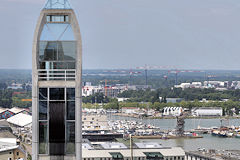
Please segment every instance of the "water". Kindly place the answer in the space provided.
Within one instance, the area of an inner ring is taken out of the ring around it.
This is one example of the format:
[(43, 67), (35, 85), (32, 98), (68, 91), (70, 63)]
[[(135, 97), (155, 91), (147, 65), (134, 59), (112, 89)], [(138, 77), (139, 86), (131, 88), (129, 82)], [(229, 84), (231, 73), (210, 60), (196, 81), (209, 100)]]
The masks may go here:
[[(213, 136), (209, 134), (205, 134), (204, 133), (203, 138), (193, 139), (175, 139), (163, 140), (159, 139), (153, 140), (154, 139), (146, 140), (147, 139), (139, 141), (152, 141), (157, 142), (161, 144), (166, 147), (181, 147), (185, 149), (187, 151), (192, 150), (196, 150), (199, 148), (211, 149), (226, 150), (236, 150), (236, 149), (240, 150), (240, 138), (222, 138)], [(175, 128), (176, 124), (176, 119), (141, 119), (128, 117), (114, 116), (109, 116), (109, 119), (114, 120), (130, 120), (141, 121), (147, 124), (155, 125), (156, 126), (163, 130), (170, 130)], [(185, 124), (185, 130), (188, 130), (196, 128), (199, 126), (204, 127), (212, 127), (214, 126), (219, 127), (221, 124), (220, 119), (186, 119)], [(226, 125), (231, 125), (240, 126), (240, 119), (230, 119), (226, 121), (221, 122)]]

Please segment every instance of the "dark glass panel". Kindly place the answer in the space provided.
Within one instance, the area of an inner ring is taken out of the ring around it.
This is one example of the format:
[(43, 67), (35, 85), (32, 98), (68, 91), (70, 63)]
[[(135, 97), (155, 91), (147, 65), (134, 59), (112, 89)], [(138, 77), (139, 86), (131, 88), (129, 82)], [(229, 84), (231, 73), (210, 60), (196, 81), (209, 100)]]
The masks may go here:
[(68, 101), (67, 104), (67, 120), (75, 120), (75, 101)]
[(64, 155), (65, 139), (65, 122), (64, 118), (65, 112), (64, 107), (65, 109), (65, 104), (64, 102), (54, 101), (50, 101), (49, 104), (49, 136), (50, 150), (50, 154), (53, 155)]
[(57, 60), (57, 42), (49, 42), (51, 41), (47, 42), (46, 48), (44, 50), (44, 60), (49, 61), (53, 60)]
[(47, 120), (47, 101), (39, 101), (39, 120)]
[(64, 60), (69, 60), (67, 61), (71, 60), (72, 61), (76, 59), (76, 42), (74, 41), (66, 42), (67, 41), (63, 42), (59, 42), (63, 45), (62, 46), (64, 54)]
[(50, 88), (50, 100), (64, 100), (64, 88)]
[(39, 100), (47, 100), (48, 99), (47, 88), (39, 88)]
[(39, 154), (47, 154), (48, 149), (47, 148), (48, 144), (47, 146), (47, 131), (48, 127), (47, 122), (39, 122)]
[(54, 69), (66, 69), (66, 64), (63, 62), (54, 62)]
[(67, 100), (75, 100), (75, 88), (67, 88)]
[(58, 49), (57, 54), (58, 52), (57, 60), (60, 61), (64, 60), (64, 52), (62, 42), (58, 42)]
[(44, 60), (44, 54), (47, 44), (47, 42), (43, 41), (42, 40), (39, 44), (39, 59), (40, 61)]
[(75, 64), (75, 62), (66, 62), (67, 68), (68, 69), (76, 69)]
[(46, 69), (45, 64), (45, 62), (39, 62), (39, 69)]
[(75, 122), (67, 122), (67, 127), (66, 131), (67, 135), (65, 136), (67, 137), (66, 142), (66, 146), (67, 144), (66, 149), (66, 153), (69, 154), (74, 154), (75, 152)]

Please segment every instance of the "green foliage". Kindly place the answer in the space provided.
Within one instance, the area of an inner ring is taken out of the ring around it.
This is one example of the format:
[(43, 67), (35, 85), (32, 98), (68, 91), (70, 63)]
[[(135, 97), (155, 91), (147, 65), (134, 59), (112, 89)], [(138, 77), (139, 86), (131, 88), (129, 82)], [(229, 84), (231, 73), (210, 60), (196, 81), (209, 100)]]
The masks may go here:
[(214, 89), (202, 89), (190, 88), (182, 90), (181, 88), (172, 88), (174, 89), (166, 88), (163, 88), (152, 91), (150, 89), (146, 90), (131, 90), (125, 91), (118, 95), (118, 97), (130, 98), (129, 101), (134, 102), (152, 102), (152, 104), (155, 102), (159, 102), (159, 97), (163, 97), (162, 102), (166, 102), (166, 98), (182, 98), (186, 100), (187, 101), (200, 100), (205, 99), (210, 100), (214, 100), (231, 99), (235, 101), (239, 101), (240, 99), (240, 90), (238, 89), (236, 90), (218, 91)]
[(110, 102), (103, 106), (105, 107), (102, 108), (107, 109), (119, 109), (119, 103), (117, 101), (113, 101), (111, 102)]
[[(16, 90), (17, 91), (10, 89), (2, 89), (4, 90), (0, 90), (0, 107), (9, 108), (13, 107), (27, 108), (31, 106), (31, 102), (23, 102), (22, 99), (31, 99), (31, 93), (30, 91), (26, 92), (23, 92), (23, 90)], [(14, 94), (16, 95), (12, 94), (15, 92), (19, 92), (19, 91), (22, 93), (20, 94)]]
[(13, 91), (8, 89), (4, 90), (0, 90), (0, 107), (2, 107), (7, 108), (12, 106), (12, 97)]
[(107, 103), (111, 100), (110, 99), (109, 97), (105, 97), (103, 93), (96, 93), (87, 97), (83, 97), (83, 103)]
[(29, 154), (28, 153), (27, 160), (32, 160), (32, 156)]

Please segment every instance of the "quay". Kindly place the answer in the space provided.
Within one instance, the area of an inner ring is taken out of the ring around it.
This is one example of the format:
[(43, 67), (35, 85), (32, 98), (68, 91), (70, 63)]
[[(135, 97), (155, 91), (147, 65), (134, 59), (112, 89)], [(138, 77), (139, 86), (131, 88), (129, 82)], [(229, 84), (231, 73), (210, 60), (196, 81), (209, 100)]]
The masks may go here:
[(205, 149), (201, 149), (197, 151), (185, 151), (185, 159), (188, 160), (239, 160), (240, 158), (240, 150), (210, 150), (206, 151)]
[(132, 136), (133, 138), (142, 139), (177, 139), (181, 138), (192, 139), (199, 138), (203, 138), (203, 136), (185, 136), (181, 137), (173, 136), (168, 136), (154, 135), (145, 135), (143, 136)]
[(202, 152), (196, 151), (188, 151), (190, 152), (185, 152), (186, 158), (186, 160), (222, 160), (217, 158), (218, 157), (213, 156), (210, 154), (203, 154)]

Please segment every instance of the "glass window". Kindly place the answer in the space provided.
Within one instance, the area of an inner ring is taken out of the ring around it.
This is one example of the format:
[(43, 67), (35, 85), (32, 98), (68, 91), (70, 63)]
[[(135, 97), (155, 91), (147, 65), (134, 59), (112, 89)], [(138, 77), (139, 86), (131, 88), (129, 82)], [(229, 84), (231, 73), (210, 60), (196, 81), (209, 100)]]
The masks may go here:
[(50, 88), (50, 100), (64, 100), (64, 96), (65, 98), (64, 93), (64, 88)]
[(65, 139), (65, 102), (63, 101), (50, 101), (49, 104), (49, 140), (50, 146), (49, 150), (51, 155), (64, 155)]
[(47, 154), (47, 129), (48, 127), (47, 122), (39, 122), (39, 154)]
[(67, 69), (76, 69), (75, 64), (75, 62), (66, 62)]
[(76, 58), (76, 42), (72, 41), (68, 42), (64, 41), (65, 42), (58, 42), (61, 43), (63, 51), (61, 52), (64, 52), (64, 60), (75, 60)]
[(73, 88), (67, 88), (67, 100), (75, 100), (75, 89)]
[(66, 153), (69, 154), (74, 154), (75, 152), (75, 123), (73, 122), (67, 122), (67, 127), (66, 131), (67, 133), (66, 148)]
[(69, 20), (69, 16), (67, 15), (47, 15), (46, 18), (47, 22), (68, 22)]
[(47, 15), (49, 16), (46, 16), (46, 20), (47, 22), (51, 22), (51, 16)]
[(41, 41), (39, 44), (39, 63), (40, 69), (75, 69), (76, 49), (76, 42), (74, 41), (69, 42), (55, 41)]
[(66, 15), (64, 18), (65, 18), (65, 22), (69, 22), (69, 16)]
[(67, 120), (75, 120), (75, 101), (68, 101), (67, 104)]
[(39, 120), (47, 120), (47, 101), (39, 101)]
[[(47, 42), (46, 46), (40, 46), (42, 47), (46, 47), (44, 48), (40, 48), (41, 52), (42, 52), (43, 49), (44, 51), (43, 60), (48, 61), (52, 61), (50, 60), (54, 61), (52, 60), (57, 60), (57, 42)], [(39, 54), (40, 55), (43, 53)]]
[(45, 41), (40, 41), (39, 46), (39, 60), (44, 60), (44, 54), (47, 44), (47, 42)]
[(48, 96), (47, 92), (47, 88), (39, 88), (39, 100), (47, 100)]

